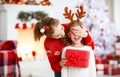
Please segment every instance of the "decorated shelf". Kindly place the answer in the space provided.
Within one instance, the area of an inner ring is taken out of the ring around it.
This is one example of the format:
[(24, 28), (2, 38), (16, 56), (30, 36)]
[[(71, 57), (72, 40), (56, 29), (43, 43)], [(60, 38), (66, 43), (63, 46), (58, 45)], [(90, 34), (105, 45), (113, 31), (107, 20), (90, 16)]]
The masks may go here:
[(31, 24), (35, 23), (38, 21), (35, 19), (33, 19), (29, 21), (22, 21), (18, 19), (18, 15), (21, 11), (22, 12), (32, 13), (30, 12), (34, 13), (40, 11), (38, 12), (43, 12), (50, 16), (53, 16), (53, 11), (50, 10), (54, 7), (50, 6), (34, 5), (24, 5), (10, 4), (3, 4), (1, 5), (0, 6), (0, 39), (3, 40), (9, 40), (13, 39), (11, 40), (15, 39), (16, 41), (17, 37), (17, 31), (15, 27), (17, 23), (18, 24), (19, 23), (20, 25), (26, 23), (28, 28), (30, 26), (31, 28)]

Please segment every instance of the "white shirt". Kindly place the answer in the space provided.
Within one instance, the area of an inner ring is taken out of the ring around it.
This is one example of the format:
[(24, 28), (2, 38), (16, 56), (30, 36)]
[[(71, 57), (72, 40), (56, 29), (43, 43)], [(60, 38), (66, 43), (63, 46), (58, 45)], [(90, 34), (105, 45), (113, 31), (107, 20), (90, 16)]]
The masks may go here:
[(84, 47), (78, 48), (70, 46), (65, 47), (63, 50), (62, 55), (62, 59), (66, 58), (65, 57), (66, 51), (66, 49), (73, 49), (84, 50), (88, 50), (90, 53), (89, 59), (89, 63), (88, 68), (83, 68), (75, 67), (71, 67), (63, 66), (61, 73), (61, 77), (96, 77), (96, 68), (95, 63), (94, 52), (90, 46), (86, 46), (86, 44)]

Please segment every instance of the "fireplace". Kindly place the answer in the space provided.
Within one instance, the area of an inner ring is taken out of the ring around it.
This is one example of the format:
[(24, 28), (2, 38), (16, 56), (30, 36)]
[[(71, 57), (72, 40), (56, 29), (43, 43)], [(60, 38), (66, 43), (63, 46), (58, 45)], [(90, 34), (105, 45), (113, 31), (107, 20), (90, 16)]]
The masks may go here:
[(45, 36), (40, 39), (42, 40), (35, 42), (33, 32), (33, 28), (28, 28), (24, 29), (20, 28), (16, 30), (18, 30), (18, 38), (17, 49), (18, 57), (23, 59), (22, 60), (22, 61), (26, 61), (37, 60), (45, 59), (46, 57), (45, 51), (44, 48), (44, 44), (43, 46), (44, 42)]

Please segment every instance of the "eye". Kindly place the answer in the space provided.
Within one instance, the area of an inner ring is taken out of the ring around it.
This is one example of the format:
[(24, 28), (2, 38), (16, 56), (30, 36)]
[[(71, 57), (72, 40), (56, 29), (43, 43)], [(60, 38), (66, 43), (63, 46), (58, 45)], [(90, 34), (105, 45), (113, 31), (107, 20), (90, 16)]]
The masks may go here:
[(63, 30), (64, 30), (63, 26), (62, 29)]
[(63, 28), (62, 26), (61, 31), (65, 29)]

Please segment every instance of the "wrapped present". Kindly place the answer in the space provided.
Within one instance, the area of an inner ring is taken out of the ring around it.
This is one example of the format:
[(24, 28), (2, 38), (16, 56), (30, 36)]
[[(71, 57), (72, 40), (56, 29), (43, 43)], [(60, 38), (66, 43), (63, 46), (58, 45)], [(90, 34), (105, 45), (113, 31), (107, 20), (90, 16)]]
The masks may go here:
[(104, 64), (96, 64), (96, 71), (97, 75), (103, 75), (104, 73)]
[(89, 51), (81, 50), (67, 49), (66, 52), (66, 59), (67, 61), (65, 65), (67, 66), (71, 66), (78, 67), (87, 68), (89, 63), (89, 54), (90, 52)]
[(119, 75), (120, 73), (120, 67), (118, 67), (117, 63), (116, 65), (110, 64), (105, 64), (104, 69), (104, 74), (107, 75)]
[(95, 56), (95, 63), (98, 64), (105, 64), (106, 62), (106, 60), (97, 54), (93, 55)]
[(120, 42), (116, 42), (115, 45), (115, 53), (116, 55), (120, 55)]
[(0, 77), (21, 77), (20, 74), (20, 66), (18, 61), (18, 57), (15, 51), (13, 50), (1, 50), (0, 53)]
[(108, 54), (106, 57), (107, 64), (108, 62), (109, 64), (111, 60), (112, 61), (116, 62), (117, 60), (117, 63), (120, 63), (120, 55), (114, 55), (116, 54), (112, 55), (114, 54)]

